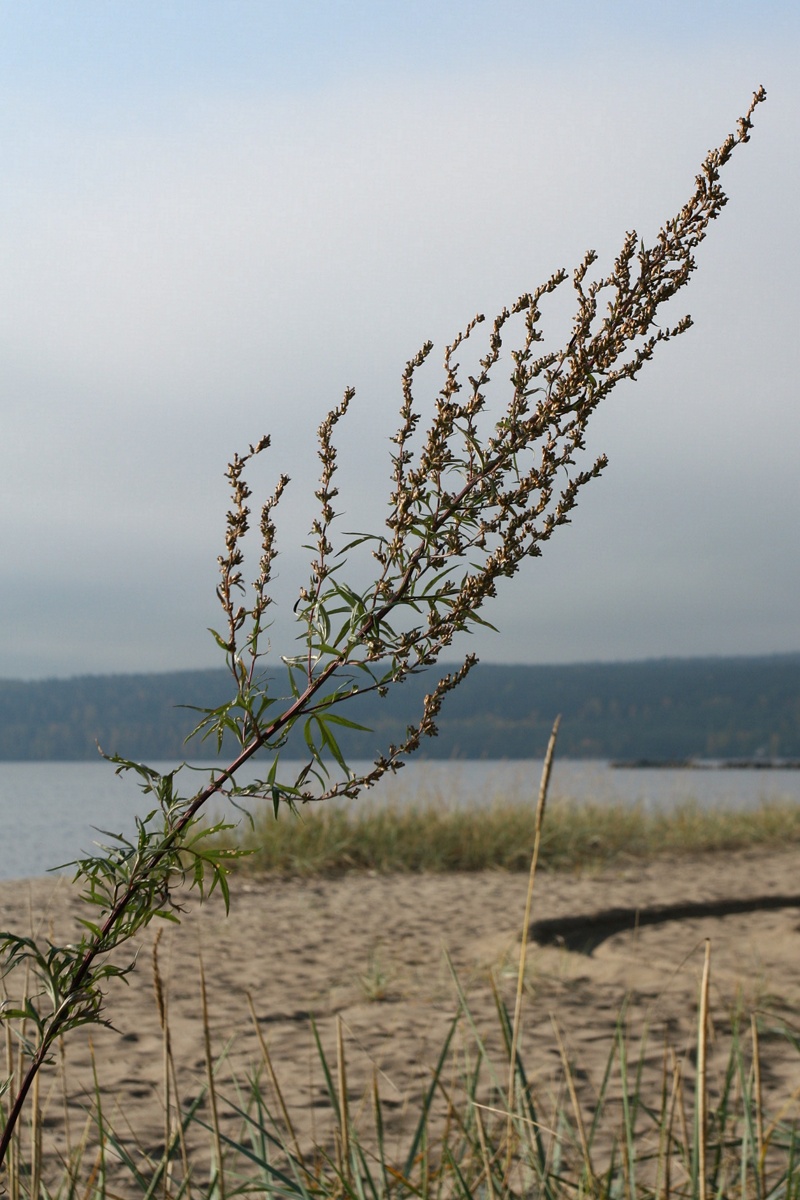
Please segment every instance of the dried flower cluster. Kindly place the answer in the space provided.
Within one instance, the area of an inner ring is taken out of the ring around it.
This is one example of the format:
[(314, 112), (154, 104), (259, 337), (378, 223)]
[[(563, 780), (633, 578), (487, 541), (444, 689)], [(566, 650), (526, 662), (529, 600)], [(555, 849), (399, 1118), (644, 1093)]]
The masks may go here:
[[(541, 323), (543, 302), (569, 280), (564, 269), (502, 311), (493, 322), (476, 375), (461, 381), (456, 354), (485, 321), (478, 314), (444, 351), (444, 380), (427, 433), (419, 439), (420, 412), (414, 397), (415, 376), (433, 351), (428, 341), (403, 371), (400, 427), (393, 436), (391, 505), (383, 532), (354, 535), (336, 552), (333, 542), (336, 454), (331, 435), (354, 397), (351, 389), (319, 427), (320, 515), (312, 527), (314, 557), (309, 584), (302, 588), (295, 610), (303, 630), (304, 653), (286, 659), (292, 698), (278, 717), (252, 722), (250, 688), (239, 697), (236, 734), (245, 754), (265, 746), (279, 752), (293, 726), (301, 719), (311, 760), (297, 780), (279, 782), (274, 772), (264, 786), (277, 804), (354, 794), (400, 764), (424, 736), (435, 734), (435, 718), (446, 693), (459, 684), (476, 660), (468, 655), (460, 671), (444, 677), (428, 696), (422, 716), (401, 746), (393, 746), (362, 777), (349, 774), (336, 745), (335, 724), (346, 723), (339, 710), (353, 694), (374, 691), (380, 695), (410, 673), (433, 665), (457, 634), (485, 622), (481, 612), (501, 577), (513, 576), (526, 556), (537, 556), (556, 528), (568, 521), (582, 487), (604, 469), (603, 456), (586, 469), (577, 467), (590, 417), (602, 399), (623, 379), (634, 379), (660, 343), (684, 333), (692, 323), (687, 315), (669, 327), (655, 325), (659, 309), (686, 285), (695, 267), (694, 251), (727, 201), (718, 177), (737, 144), (748, 141), (754, 110), (766, 95), (760, 88), (736, 131), (704, 159), (693, 194), (675, 218), (667, 222), (649, 250), (631, 231), (608, 275), (589, 278), (597, 256), (590, 250), (571, 277), (577, 305), (567, 346), (546, 351)], [(525, 324), (521, 347), (511, 351), (510, 396), (503, 412), (486, 433), (489, 383), (500, 361), (507, 329), (516, 317)], [(274, 550), (273, 508), (286, 483), (284, 478), (261, 515), (267, 537), (251, 620), (258, 631), (269, 603), (264, 593)], [(341, 579), (348, 552), (367, 542), (377, 565), (376, 577), (366, 590), (356, 590)], [(242, 587), (241, 576), (232, 577), (230, 556), (221, 560), (223, 600), (232, 630), (226, 649), (233, 672), (241, 679), (243, 668), (233, 625), (232, 591)], [(237, 548), (247, 526), (236, 506), (228, 522), (229, 545)], [(222, 736), (221, 711), (207, 714), (200, 728)], [(345, 776), (331, 783), (327, 767), (335, 759)], [(256, 680), (252, 637), (249, 644), (248, 680)], [(317, 787), (306, 785), (313, 773)]]

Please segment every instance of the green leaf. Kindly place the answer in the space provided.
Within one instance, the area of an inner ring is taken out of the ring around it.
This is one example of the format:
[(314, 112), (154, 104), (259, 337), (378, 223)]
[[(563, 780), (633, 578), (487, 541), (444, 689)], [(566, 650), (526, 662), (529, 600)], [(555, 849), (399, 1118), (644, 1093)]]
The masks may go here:
[(319, 715), (315, 718), (320, 732), (323, 745), (329, 749), (333, 757), (344, 773), (349, 775), (349, 769), (344, 759), (338, 744), (332, 734), (327, 725), (328, 718)]
[(321, 639), (324, 643), (328, 640), (330, 633), (330, 621), (327, 613), (324, 607), (317, 605), (314, 614), (314, 625), (320, 629), (322, 635)]
[(228, 653), (230, 650), (230, 643), (225, 639), (216, 631), (212, 628), (208, 627), (208, 632), (211, 634), (219, 648)]
[(372, 728), (355, 722), (336, 713), (326, 712), (325, 719), (326, 721), (348, 728), (364, 732), (375, 732)]

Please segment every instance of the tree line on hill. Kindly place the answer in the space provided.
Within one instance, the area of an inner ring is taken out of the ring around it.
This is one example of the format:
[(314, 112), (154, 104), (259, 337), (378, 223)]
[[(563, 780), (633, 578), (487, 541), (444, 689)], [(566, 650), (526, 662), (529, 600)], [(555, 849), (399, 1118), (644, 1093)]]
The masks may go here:
[[(438, 737), (425, 740), (420, 752), (431, 758), (541, 758), (556, 713), (563, 714), (558, 749), (562, 757), (578, 758), (670, 760), (692, 758), (800, 758), (800, 654), (752, 658), (665, 659), (636, 662), (530, 666), (479, 664), (460, 688), (448, 695), (438, 722)], [(230, 697), (230, 681), (225, 670), (200, 670), (143, 675), (90, 676), (29, 682), (0, 680), (0, 761), (89, 760), (102, 751), (144, 761), (214, 758), (215, 747), (197, 740), (183, 744), (199, 717), (193, 708), (214, 707)], [(425, 673), (412, 678), (380, 700), (373, 696), (352, 699), (341, 711), (356, 722), (370, 726), (371, 734), (341, 729), (340, 746), (347, 757), (368, 759), (402, 738), (406, 725), (418, 718), (423, 696), (439, 675)], [(305, 757), (302, 739), (283, 753), (288, 757)]]

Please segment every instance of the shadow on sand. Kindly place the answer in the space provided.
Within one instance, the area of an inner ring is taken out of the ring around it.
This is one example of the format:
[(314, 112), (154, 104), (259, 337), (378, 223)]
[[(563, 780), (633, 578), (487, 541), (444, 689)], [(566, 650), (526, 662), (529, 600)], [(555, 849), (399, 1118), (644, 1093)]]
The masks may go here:
[(575, 952), (590, 956), (601, 943), (617, 933), (673, 921), (702, 918), (713, 918), (750, 912), (800, 907), (800, 893), (788, 895), (768, 895), (733, 899), (675, 903), (642, 907), (617, 907), (586, 914), (537, 920), (531, 923), (529, 934), (531, 940), (541, 945), (558, 945)]

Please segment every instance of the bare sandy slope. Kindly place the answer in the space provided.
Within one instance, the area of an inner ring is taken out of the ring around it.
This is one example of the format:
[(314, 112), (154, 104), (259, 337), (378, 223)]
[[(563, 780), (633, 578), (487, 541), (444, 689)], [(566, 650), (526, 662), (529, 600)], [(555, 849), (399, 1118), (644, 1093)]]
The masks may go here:
[[(324, 1136), (330, 1109), (308, 1019), (315, 1015), (323, 1044), (334, 1062), (337, 1017), (341, 1017), (351, 1101), (355, 1107), (376, 1076), (387, 1107), (390, 1145), (402, 1149), (457, 1004), (448, 955), (492, 1048), (499, 1048), (498, 1025), (490, 982), (493, 976), (512, 1002), (526, 884), (525, 876), (489, 872), (443, 876), (352, 876), (337, 880), (235, 879), (230, 918), (216, 899), (204, 906), (190, 898), (182, 926), (163, 925), (158, 957), (168, 999), (169, 1025), (183, 1103), (199, 1092), (205, 1075), (198, 964), (206, 969), (212, 1043), (217, 1053), (228, 1047), (228, 1060), (219, 1070), (224, 1095), (233, 1095), (232, 1077), (244, 1083), (262, 1060), (247, 997), (250, 997), (301, 1139)], [(689, 1072), (705, 938), (712, 941), (712, 1088), (719, 1079), (728, 1047), (731, 1013), (740, 1005), (800, 1030), (800, 909), (790, 906), (721, 916), (695, 916), (594, 936), (590, 953), (581, 952), (578, 942), (530, 947), (523, 1053), (532, 1082), (547, 1096), (560, 1070), (550, 1014), (557, 1018), (579, 1077), (582, 1101), (589, 1110), (600, 1083), (623, 1001), (633, 1054), (649, 1029), (643, 1072), (659, 1091), (665, 1029), (678, 1057), (686, 1056)], [(653, 905), (767, 897), (800, 892), (796, 851), (766, 856), (753, 853), (659, 862), (580, 877), (541, 874), (537, 881), (533, 918), (540, 920), (620, 907), (644, 913)], [(99, 1030), (92, 1034), (106, 1113), (117, 1129), (152, 1152), (163, 1139), (163, 1040), (154, 998), (151, 929), (143, 943), (129, 986), (114, 983), (107, 1008), (118, 1032)], [(33, 922), (62, 934), (73, 925), (79, 906), (67, 882), (38, 881), (0, 884), (0, 928), (26, 929)], [(768, 1100), (789, 1097), (800, 1085), (800, 1057), (765, 1033), (763, 1074)], [(89, 1038), (79, 1031), (67, 1041), (66, 1074), (75, 1137), (76, 1109), (92, 1091)], [(56, 1081), (44, 1118), (52, 1145), (63, 1145), (64, 1121), (58, 1073), (53, 1070), (41, 1095)], [(238, 1122), (223, 1105), (223, 1127), (233, 1132)]]

